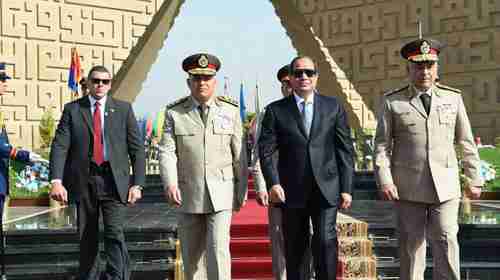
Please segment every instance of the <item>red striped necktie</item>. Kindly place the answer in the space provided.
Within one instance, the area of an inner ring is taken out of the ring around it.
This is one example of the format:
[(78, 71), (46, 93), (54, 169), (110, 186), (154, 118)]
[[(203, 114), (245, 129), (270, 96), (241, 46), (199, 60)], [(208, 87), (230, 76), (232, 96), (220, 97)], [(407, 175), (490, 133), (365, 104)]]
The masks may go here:
[(94, 132), (93, 151), (93, 160), (97, 165), (101, 165), (104, 162), (103, 143), (102, 133), (101, 120), (100, 104), (97, 100), (95, 103), (95, 109), (93, 115), (93, 128)]

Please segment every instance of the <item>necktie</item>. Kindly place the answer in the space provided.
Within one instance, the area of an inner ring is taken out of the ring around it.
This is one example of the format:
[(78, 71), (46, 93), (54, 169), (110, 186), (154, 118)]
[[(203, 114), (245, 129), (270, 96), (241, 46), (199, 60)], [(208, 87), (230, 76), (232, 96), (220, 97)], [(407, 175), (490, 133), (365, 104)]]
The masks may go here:
[(426, 93), (422, 93), (420, 96), (420, 98), (422, 102), (424, 107), (427, 114), (428, 116), (430, 112), (431, 102), (431, 97), (430, 95)]
[(104, 161), (103, 144), (102, 137), (101, 116), (100, 107), (100, 103), (96, 101), (95, 105), (95, 109), (93, 115), (93, 128), (94, 132), (93, 143), (93, 160), (97, 165), (101, 165)]
[(312, 111), (312, 103), (310, 102), (306, 102), (305, 99), (302, 103), (303, 106), (302, 113), (303, 120), (307, 135), (309, 135), (312, 123), (313, 112)]
[(198, 108), (200, 115), (201, 118), (204, 124), (206, 125), (207, 120), (208, 116), (208, 108), (209, 110), (208, 106), (204, 105), (199, 105)]

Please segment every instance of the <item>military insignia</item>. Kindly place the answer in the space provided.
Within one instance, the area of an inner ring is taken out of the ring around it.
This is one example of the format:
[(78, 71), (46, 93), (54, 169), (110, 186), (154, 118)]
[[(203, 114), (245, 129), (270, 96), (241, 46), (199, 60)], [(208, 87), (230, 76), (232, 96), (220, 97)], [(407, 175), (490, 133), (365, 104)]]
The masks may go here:
[(400, 92), (407, 89), (409, 86), (410, 85), (406, 85), (406, 86), (392, 90), (385, 93), (384, 95), (387, 96)]
[(201, 55), (199, 59), (198, 60), (198, 65), (201, 67), (205, 68), (209, 65), (209, 61), (207, 57), (205, 55)]
[(217, 96), (217, 99), (226, 103), (228, 103), (232, 105), (237, 107), (239, 106), (238, 101), (237, 101), (234, 99), (228, 96)]
[(231, 116), (223, 113), (224, 114), (219, 114), (219, 118), (220, 124), (222, 129), (229, 129), (233, 126), (233, 122)]
[(438, 83), (436, 83), (436, 87), (440, 88), (441, 89), (447, 90), (457, 93), (461, 93), (461, 90), (460, 89), (452, 88), (454, 87), (449, 87), (449, 86)]
[(429, 54), (431, 49), (431, 48), (428, 42), (427, 41), (423, 41), (420, 47), (420, 50), (422, 54)]
[(182, 103), (183, 103), (189, 99), (189, 96), (184, 96), (186, 97), (183, 97), (167, 105), (166, 108), (169, 109), (173, 107)]

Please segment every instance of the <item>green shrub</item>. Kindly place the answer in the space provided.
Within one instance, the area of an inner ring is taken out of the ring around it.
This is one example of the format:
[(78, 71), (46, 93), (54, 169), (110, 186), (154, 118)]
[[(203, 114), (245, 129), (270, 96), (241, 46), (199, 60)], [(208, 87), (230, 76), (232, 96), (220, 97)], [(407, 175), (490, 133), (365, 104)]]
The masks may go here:
[(481, 159), (482, 160), (486, 161), (492, 165), (496, 171), (496, 177), (494, 180), (487, 182), (485, 186), (485, 190), (494, 191), (500, 191), (500, 148), (491, 149), (485, 148), (479, 150), (479, 155)]
[(40, 188), (35, 192), (32, 192), (24, 188), (19, 188), (15, 186), (16, 180), (16, 176), (24, 167), (26, 164), (14, 161), (10, 161), (9, 172), (9, 192), (10, 190), (9, 196), (14, 199), (17, 198), (33, 198), (48, 197), (50, 190), (49, 186), (47, 186)]

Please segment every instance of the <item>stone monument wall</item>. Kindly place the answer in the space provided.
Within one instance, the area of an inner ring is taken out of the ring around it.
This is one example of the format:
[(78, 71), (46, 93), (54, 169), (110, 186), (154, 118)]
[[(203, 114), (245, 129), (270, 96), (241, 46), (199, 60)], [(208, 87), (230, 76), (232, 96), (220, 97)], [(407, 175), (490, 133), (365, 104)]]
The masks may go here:
[(85, 73), (94, 65), (102, 64), (116, 74), (131, 51), (143, 34), (164, 0), (0, 0), (1, 13), (0, 50), (0, 59), (7, 63), (7, 71), (13, 78), (9, 83), (9, 92), (1, 98), (1, 109), (4, 113), (10, 138), (17, 145), (27, 147), (39, 147), (38, 124), (44, 111), (50, 107), (54, 107), (55, 117), (59, 118), (62, 108), (72, 97), (67, 85), (68, 69), (70, 63), (71, 47), (76, 46), (81, 57), (82, 67)]
[[(322, 93), (339, 96), (345, 103), (353, 127), (375, 128), (376, 113), (382, 92), (406, 85), (406, 65), (399, 55), (400, 46), (418, 37), (417, 20), (423, 23), (422, 35), (444, 41), (448, 46), (441, 55), (440, 76), (442, 83), (462, 89), (464, 98), (475, 134), (487, 142), (500, 135), (500, 1), (496, 0), (315, 0), (271, 0), (292, 43), (299, 53), (312, 56), (319, 63), (320, 75), (319, 87)], [(133, 102), (141, 87), (177, 15), (183, 0), (0, 0), (0, 60), (7, 62), (7, 72), (14, 76), (9, 85), (9, 93), (1, 97), (1, 109), (6, 117), (7, 128), (11, 138), (17, 146), (38, 147), (38, 123), (45, 109), (53, 107), (58, 118), (65, 103), (72, 99), (67, 84), (71, 47), (77, 46), (84, 71), (97, 64), (105, 64), (115, 75), (114, 92), (118, 98)]]

